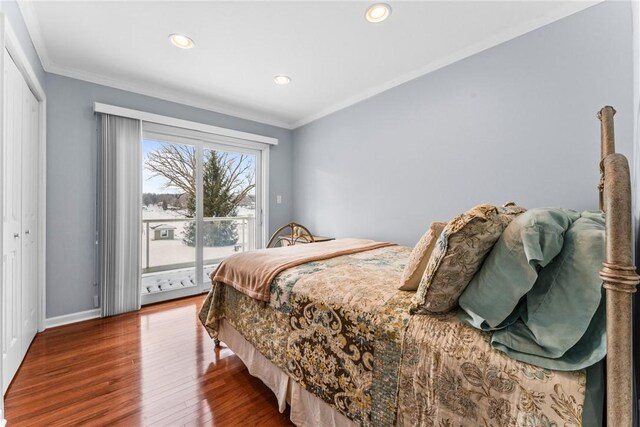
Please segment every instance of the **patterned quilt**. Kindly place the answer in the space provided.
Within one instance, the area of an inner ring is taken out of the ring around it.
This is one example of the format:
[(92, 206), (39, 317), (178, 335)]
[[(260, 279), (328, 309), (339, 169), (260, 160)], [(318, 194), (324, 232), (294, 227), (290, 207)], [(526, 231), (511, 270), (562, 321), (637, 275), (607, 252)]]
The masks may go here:
[(306, 389), (361, 426), (413, 425), (418, 426), (526, 426), (554, 427), (581, 425), (585, 383), (584, 372), (553, 372), (512, 360), (489, 345), (490, 335), (465, 326), (453, 313), (442, 315), (409, 315), (408, 310), (413, 293), (396, 290), (411, 248), (393, 246), (306, 264), (283, 271), (271, 284), (269, 303), (254, 300), (220, 283), (214, 283), (200, 313), (200, 319), (213, 338), (217, 336), (217, 321), (224, 318), (264, 355)]

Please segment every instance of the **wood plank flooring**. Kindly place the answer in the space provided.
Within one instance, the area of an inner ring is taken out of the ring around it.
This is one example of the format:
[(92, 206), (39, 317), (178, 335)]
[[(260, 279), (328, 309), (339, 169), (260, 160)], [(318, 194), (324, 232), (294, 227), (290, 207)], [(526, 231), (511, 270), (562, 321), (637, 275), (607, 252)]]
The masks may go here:
[(47, 330), (36, 337), (19, 371), (5, 396), (5, 415), (9, 426), (143, 426), (207, 425), (216, 426), (292, 426), (287, 413), (279, 414), (274, 394), (259, 380), (250, 376), (240, 359), (227, 348), (214, 349), (213, 343), (196, 317), (205, 296), (198, 296), (144, 307), (141, 311), (109, 318), (92, 320)]

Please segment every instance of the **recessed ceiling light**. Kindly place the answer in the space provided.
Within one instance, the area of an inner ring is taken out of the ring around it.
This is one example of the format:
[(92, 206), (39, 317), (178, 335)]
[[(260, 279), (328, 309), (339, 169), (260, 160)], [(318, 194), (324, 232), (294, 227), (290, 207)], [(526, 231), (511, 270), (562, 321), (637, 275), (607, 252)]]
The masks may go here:
[(169, 35), (170, 40), (173, 45), (179, 48), (184, 49), (190, 49), (194, 47), (194, 43), (192, 39), (187, 36), (182, 34), (175, 33)]
[(367, 20), (372, 23), (377, 23), (381, 22), (385, 20), (390, 16), (391, 12), (391, 8), (388, 4), (382, 3), (378, 3), (370, 6), (367, 10), (365, 16)]
[(286, 85), (290, 83), (291, 82), (291, 78), (289, 76), (283, 75), (276, 75), (274, 78), (274, 82), (279, 85)]

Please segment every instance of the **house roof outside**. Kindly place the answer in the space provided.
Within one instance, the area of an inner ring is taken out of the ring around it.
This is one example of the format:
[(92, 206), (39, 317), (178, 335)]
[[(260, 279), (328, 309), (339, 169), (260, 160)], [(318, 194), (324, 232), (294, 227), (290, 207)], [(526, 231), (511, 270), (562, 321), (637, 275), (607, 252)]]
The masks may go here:
[(158, 224), (160, 225), (150, 227), (151, 229), (156, 230), (176, 230), (177, 228), (177, 227), (167, 224)]
[(248, 207), (255, 206), (255, 195), (251, 194), (249, 194), (244, 197), (238, 205)]

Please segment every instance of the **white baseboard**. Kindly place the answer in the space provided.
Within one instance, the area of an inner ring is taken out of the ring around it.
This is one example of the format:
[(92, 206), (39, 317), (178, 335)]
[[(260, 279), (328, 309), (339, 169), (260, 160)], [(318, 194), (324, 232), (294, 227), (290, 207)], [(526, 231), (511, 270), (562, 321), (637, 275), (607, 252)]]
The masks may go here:
[(49, 328), (64, 325), (78, 322), (91, 319), (98, 318), (101, 316), (101, 311), (98, 307), (98, 309), (94, 309), (60, 316), (45, 319), (45, 328)]

